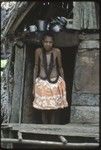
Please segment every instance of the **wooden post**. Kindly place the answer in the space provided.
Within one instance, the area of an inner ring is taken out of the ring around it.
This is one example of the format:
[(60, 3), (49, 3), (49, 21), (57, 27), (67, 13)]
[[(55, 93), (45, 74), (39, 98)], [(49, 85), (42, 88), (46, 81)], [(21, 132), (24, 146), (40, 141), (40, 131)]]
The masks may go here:
[(32, 106), (33, 98), (32, 94), (33, 78), (33, 74), (34, 58), (34, 47), (31, 43), (27, 43), (26, 46), (26, 61), (25, 76), (24, 90), (23, 103), (23, 107), (22, 118), (22, 122), (25, 123), (29, 123), (33, 122), (34, 118), (33, 117), (33, 110), (34, 108)]
[(18, 123), (19, 121), (19, 116), (20, 100), (22, 94), (23, 94), (21, 89), (22, 85), (23, 71), (23, 69), (24, 65), (23, 67), (24, 52), (23, 42), (19, 41), (18, 41), (16, 46), (15, 47), (15, 57), (14, 72), (14, 87), (13, 92), (12, 103), (11, 118), (10, 122), (14, 123)]
[[(5, 126), (1, 128), (1, 138), (13, 138), (13, 136), (11, 132), (11, 128), (13, 127)], [(1, 143), (1, 148), (7, 148), (12, 149), (13, 147), (13, 143), (11, 142), (7, 142), (9, 143)]]
[(21, 91), (20, 104), (19, 117), (19, 124), (21, 124), (22, 118), (23, 102), (23, 100), (24, 96), (23, 98), (24, 94), (24, 87), (25, 73), (25, 69), (26, 55), (26, 45), (24, 45), (23, 54), (23, 68), (22, 72), (23, 70), (22, 75), (22, 80)]

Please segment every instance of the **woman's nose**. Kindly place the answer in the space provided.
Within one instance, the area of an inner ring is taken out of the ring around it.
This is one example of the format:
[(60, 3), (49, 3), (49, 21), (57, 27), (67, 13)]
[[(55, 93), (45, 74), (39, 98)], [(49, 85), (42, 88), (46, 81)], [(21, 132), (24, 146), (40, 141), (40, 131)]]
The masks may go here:
[(50, 42), (47, 42), (47, 45), (50, 45)]

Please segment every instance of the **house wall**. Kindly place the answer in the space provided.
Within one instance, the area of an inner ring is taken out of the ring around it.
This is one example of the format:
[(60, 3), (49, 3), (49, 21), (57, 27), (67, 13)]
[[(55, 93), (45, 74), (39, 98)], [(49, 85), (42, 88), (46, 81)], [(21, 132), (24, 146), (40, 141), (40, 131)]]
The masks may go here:
[[(68, 77), (72, 75), (66, 70), (73, 71), (68, 67), (72, 66), (68, 64), (70, 63), (71, 65), (72, 61), (72, 54), (71, 52), (71, 56), (69, 55), (70, 51), (70, 49), (65, 47), (63, 51), (67, 51), (68, 52), (63, 52), (63, 59), (65, 58), (64, 62), (65, 70), (65, 76), (66, 80), (70, 83), (68, 87), (72, 90), (70, 98), (71, 98), (70, 102), (70, 109), (71, 109), (69, 113), (70, 117), (70, 122), (87, 123), (98, 123), (99, 121), (99, 40), (99, 35), (98, 33), (88, 34), (89, 33), (82, 34), (82, 32), (79, 36), (80, 43), (78, 49), (79, 50), (75, 53), (76, 55), (76, 60), (74, 66), (75, 66), (73, 74), (72, 73), (73, 79)], [(32, 87), (34, 61), (34, 55), (35, 45), (28, 43), (30, 44), (27, 44), (24, 50), (17, 47), (16, 47), (15, 51), (15, 55), (14, 76), (14, 85), (13, 94), (12, 105), (11, 122), (19, 122), (19, 110), (21, 113), (20, 106), (21, 102), (21, 98), (23, 99), (22, 102), (22, 122), (29, 123), (33, 122), (35, 123), (39, 122), (41, 115), (40, 117), (40, 112), (36, 112), (32, 107), (32, 103), (33, 99), (32, 94)], [(25, 64), (23, 62), (24, 54), (26, 50), (26, 60)], [(23, 75), (23, 65), (25, 65), (25, 71), (24, 76)], [(66, 58), (70, 58), (71, 61), (67, 61)], [(22, 94), (22, 84), (23, 84), (24, 88)], [(20, 42), (18, 42), (18, 44), (23, 44)], [(24, 85), (22, 82), (23, 77), (24, 79), (23, 81)], [(68, 114), (67, 116), (67, 121), (68, 119)], [(67, 76), (66, 74), (67, 71)], [(72, 84), (73, 81), (73, 86)], [(69, 87), (72, 86), (74, 87)]]
[(77, 55), (76, 58), (76, 62), (74, 78), (73, 84), (72, 97), (71, 116), (71, 122), (88, 123), (99, 123), (99, 34), (97, 33), (93, 33), (93, 32), (91, 33), (83, 33), (79, 35), (80, 42)]
[[(56, 43), (57, 46), (63, 46), (67, 47), (68, 46), (75, 45), (75, 40), (78, 44), (78, 40), (79, 42), (78, 52), (76, 56), (75, 70), (73, 82), (72, 95), (71, 109), (70, 118), (70, 122), (89, 123), (98, 123), (99, 121), (99, 36), (98, 32), (93, 32), (93, 30), (92, 30), (92, 34), (88, 32), (82, 32), (79, 37), (74, 35), (76, 35), (76, 33), (71, 37), (68, 36), (68, 33), (65, 34), (65, 33), (61, 36), (57, 34), (57, 38)], [(98, 29), (96, 20), (94, 3), (88, 2), (75, 2), (73, 23), (73, 28), (81, 30), (83, 29)], [(32, 79), (32, 68), (31, 64), (32, 56), (30, 57), (27, 55), (26, 61), (27, 59), (26, 69), (24, 94), (23, 109), (23, 115), (22, 113), (23, 118), (23, 122), (28, 122), (32, 120), (32, 112), (29, 111), (33, 108), (31, 108), (31, 101), (32, 99), (29, 93), (31, 92), (31, 85), (29, 89), (29, 85), (31, 84)], [(17, 90), (18, 81), (17, 83), (18, 78), (16, 76), (16, 83), (13, 95), (13, 101), (12, 105), (17, 107), (16, 111), (17, 117), (18, 115), (19, 106), (20, 100), (19, 102), (20, 96), (17, 100), (16, 96), (19, 92), (21, 95), (21, 92)], [(19, 63), (19, 62), (15, 63), (15, 69), (17, 68), (19, 72), (19, 66), (21, 67)], [(20, 78), (21, 76), (20, 71), (18, 77)], [(14, 123), (17, 118), (14, 116), (15, 118)], [(28, 52), (29, 54), (30, 52), (30, 48)], [(23, 62), (21, 58), (20, 62)], [(20, 55), (21, 54), (17, 54), (17, 56)], [(12, 115), (14, 115), (14, 114), (12, 111)], [(16, 67), (18, 64), (18, 68)], [(21, 53), (21, 51), (18, 52)], [(17, 57), (16, 60), (17, 62)], [(29, 103), (30, 100), (30, 105)], [(76, 40), (77, 37), (77, 41)]]
[[(76, 58), (75, 70), (73, 84), (72, 96), (71, 113), (71, 121), (69, 122), (73, 122), (78, 123), (76, 122), (83, 123), (99, 123), (99, 34), (98, 30), (99, 28), (98, 15), (97, 17), (96, 12), (95, 3), (93, 2), (74, 2), (74, 7), (73, 11), (74, 13), (73, 24), (73, 28), (81, 30), (81, 34), (79, 36), (79, 43), (78, 52)], [(98, 5), (97, 2), (96, 5)]]

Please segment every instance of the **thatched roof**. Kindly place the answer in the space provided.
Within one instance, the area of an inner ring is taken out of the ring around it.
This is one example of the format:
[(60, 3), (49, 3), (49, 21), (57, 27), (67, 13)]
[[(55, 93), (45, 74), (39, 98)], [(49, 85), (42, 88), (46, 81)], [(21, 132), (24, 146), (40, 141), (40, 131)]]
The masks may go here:
[[(34, 4), (36, 3), (34, 2), (30, 4), (29, 2), (17, 2), (13, 8), (11, 9), (13, 10), (9, 10), (9, 11), (5, 17), (2, 21), (2, 27), (1, 25), (2, 35), (5, 36), (10, 32), (11, 32), (11, 29), (13, 34), (13, 32), (14, 32), (20, 23), (24, 18), (28, 12), (28, 11), (33, 5)], [(18, 22), (14, 29), (13, 30), (12, 28), (14, 24), (16, 21), (17, 19), (18, 21)], [(22, 16), (23, 13), (23, 18)]]

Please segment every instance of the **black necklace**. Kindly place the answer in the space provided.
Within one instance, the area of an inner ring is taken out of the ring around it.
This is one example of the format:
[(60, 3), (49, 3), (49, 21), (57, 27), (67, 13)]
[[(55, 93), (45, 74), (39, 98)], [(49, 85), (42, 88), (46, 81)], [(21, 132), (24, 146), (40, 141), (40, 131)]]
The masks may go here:
[(44, 69), (46, 74), (46, 78), (44, 79), (46, 79), (51, 83), (56, 83), (58, 81), (59, 75), (57, 75), (57, 78), (53, 81), (51, 81), (50, 76), (51, 72), (52, 72), (54, 60), (53, 57), (53, 53), (51, 53), (50, 63), (49, 64), (49, 68), (47, 68), (47, 64), (46, 51), (45, 49), (42, 49), (43, 59)]

